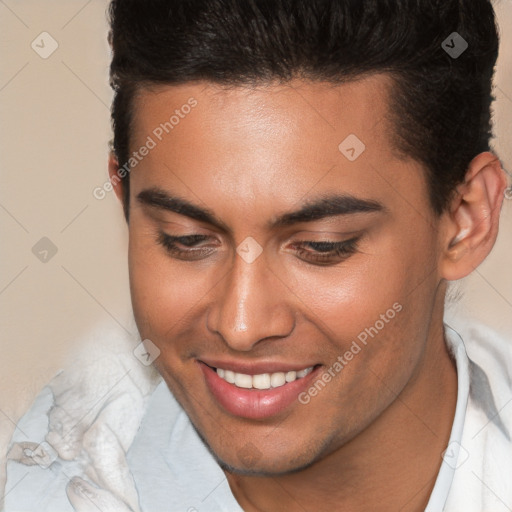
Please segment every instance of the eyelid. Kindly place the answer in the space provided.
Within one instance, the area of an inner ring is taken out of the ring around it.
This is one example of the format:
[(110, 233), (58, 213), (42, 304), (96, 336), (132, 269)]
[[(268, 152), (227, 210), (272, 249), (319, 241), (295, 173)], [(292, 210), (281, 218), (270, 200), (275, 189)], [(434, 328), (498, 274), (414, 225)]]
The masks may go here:
[[(293, 246), (308, 246), (315, 245), (331, 247), (333, 251), (337, 248), (348, 248), (360, 242), (361, 236), (356, 236), (351, 238), (342, 240), (324, 240), (326, 239), (319, 240), (303, 240), (295, 241), (290, 244)], [(320, 253), (323, 251), (315, 251)]]
[[(179, 236), (170, 235), (162, 231), (160, 231), (157, 236), (157, 243), (163, 247), (170, 256), (178, 260), (191, 261), (200, 260), (212, 254), (215, 250), (214, 248), (202, 245), (193, 245), (187, 246), (184, 242), (185, 239), (196, 239), (200, 242), (208, 238), (208, 235), (196, 234), (183, 235)], [(183, 245), (180, 248), (178, 244)]]
[(147, 216), (159, 231), (165, 232), (166, 230), (175, 231), (184, 231), (184, 235), (192, 234), (207, 233), (213, 236), (219, 235), (221, 236), (225, 233), (220, 229), (207, 223), (190, 218), (171, 211), (163, 211), (146, 205), (142, 205)]
[[(215, 241), (215, 237), (201, 233), (189, 233), (181, 235), (171, 235), (164, 232), (160, 232), (159, 236), (169, 242), (173, 242), (180, 243), (186, 246), (188, 241), (203, 242), (213, 238)], [(349, 238), (345, 238), (341, 240), (320, 238), (321, 239), (315, 239), (315, 237), (310, 236), (306, 239), (294, 240), (290, 245), (303, 244), (305, 245), (310, 244), (320, 244), (336, 246), (340, 246), (348, 245), (357, 241), (361, 237), (355, 236)]]
[(309, 243), (318, 244), (330, 244), (340, 247), (347, 246), (352, 243), (358, 243), (365, 233), (360, 230), (346, 232), (322, 231), (316, 231), (303, 230), (296, 233), (286, 239), (284, 246), (304, 246)]
[(167, 233), (163, 232), (159, 232), (158, 236), (159, 240), (164, 242), (168, 244), (172, 243), (176, 243), (181, 244), (193, 250), (194, 245), (187, 246), (187, 242), (195, 242), (199, 243), (207, 241), (212, 238), (210, 235), (199, 233), (194, 233), (179, 235), (171, 235)]
[[(363, 235), (359, 234), (348, 239), (340, 240), (312, 240), (310, 235), (308, 240), (304, 240), (296, 241), (291, 243), (292, 251), (300, 259), (312, 265), (329, 266), (338, 264), (345, 260), (358, 251), (358, 245)], [(163, 246), (172, 257), (188, 261), (200, 260), (206, 258), (216, 252), (216, 248), (211, 246), (211, 244), (200, 244), (214, 237), (208, 235), (196, 233), (189, 233), (182, 235), (171, 235), (163, 231), (159, 231), (157, 238), (158, 243)], [(315, 244), (320, 246), (315, 249)], [(320, 250), (321, 247), (327, 250)]]
[[(295, 243), (294, 252), (300, 257), (298, 258), (310, 264), (321, 266), (333, 266), (344, 261), (357, 252), (361, 236), (357, 236), (348, 240), (335, 242), (325, 241), (306, 241)], [(305, 247), (312, 244), (326, 244), (327, 250), (323, 251), (314, 249), (310, 250)]]
[(331, 241), (343, 241), (348, 239), (353, 238), (357, 235), (362, 233), (362, 230), (357, 230), (348, 231), (312, 230), (302, 230), (293, 234), (293, 237), (303, 237), (309, 240), (312, 238), (319, 237), (323, 239), (327, 238)]

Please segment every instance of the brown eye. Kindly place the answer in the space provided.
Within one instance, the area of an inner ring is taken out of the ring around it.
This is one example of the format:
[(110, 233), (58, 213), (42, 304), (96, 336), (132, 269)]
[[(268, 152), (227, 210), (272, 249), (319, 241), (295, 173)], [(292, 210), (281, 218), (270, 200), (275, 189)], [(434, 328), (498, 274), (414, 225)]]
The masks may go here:
[(164, 247), (169, 254), (173, 257), (184, 260), (192, 260), (190, 261), (201, 259), (211, 254), (215, 249), (210, 246), (200, 245), (204, 242), (207, 241), (211, 238), (206, 235), (194, 235), (174, 236), (161, 232), (158, 236), (157, 242)]
[(354, 238), (349, 240), (340, 242), (328, 241), (306, 241), (295, 243), (294, 246), (300, 258), (308, 262), (315, 264), (326, 265), (339, 263), (344, 260), (357, 251), (358, 238)]

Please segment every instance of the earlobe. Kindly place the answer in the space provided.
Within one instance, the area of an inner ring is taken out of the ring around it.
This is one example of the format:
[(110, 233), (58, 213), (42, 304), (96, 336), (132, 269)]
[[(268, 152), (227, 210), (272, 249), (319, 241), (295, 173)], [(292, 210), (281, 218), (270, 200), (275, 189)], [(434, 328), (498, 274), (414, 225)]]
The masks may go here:
[(465, 182), (458, 189), (450, 210), (446, 213), (448, 226), (444, 243), (445, 248), (442, 257), (441, 271), (443, 279), (452, 280), (461, 279), (473, 271), (487, 256), (495, 243), (498, 231), (499, 219), (500, 212), (506, 186), (506, 179), (500, 163), (497, 157), (491, 153), (487, 152), (478, 155), (471, 163), (468, 169)]

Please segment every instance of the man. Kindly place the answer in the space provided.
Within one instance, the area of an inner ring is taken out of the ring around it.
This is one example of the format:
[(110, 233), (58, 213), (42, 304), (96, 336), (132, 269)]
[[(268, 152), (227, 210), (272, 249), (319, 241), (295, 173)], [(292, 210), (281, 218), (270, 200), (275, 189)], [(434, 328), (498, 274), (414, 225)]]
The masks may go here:
[[(497, 156), (489, 152), (491, 85), (498, 44), (491, 2), (349, 0), (232, 0), (156, 1), (114, 0), (111, 5), (111, 24), (114, 142), (109, 164), (110, 180), (123, 206), (130, 234), (129, 263), (133, 310), (147, 360), (152, 362), (166, 383), (148, 388), (132, 414), (143, 416), (131, 424), (128, 404), (84, 430), (77, 450), (65, 447), (58, 393), (46, 393), (27, 418), (50, 415), (44, 445), (13, 444), (10, 475), (32, 463), (33, 470), (6, 501), (7, 510), (143, 510), (310, 511), (343, 510), (499, 512), (512, 509), (510, 413), (510, 350), (489, 331), (472, 331), (481, 348), (481, 360), (469, 361), (460, 335), (442, 323), (447, 282), (464, 278), (486, 258), (495, 242), (506, 181)], [(76, 397), (70, 385), (62, 393)]]

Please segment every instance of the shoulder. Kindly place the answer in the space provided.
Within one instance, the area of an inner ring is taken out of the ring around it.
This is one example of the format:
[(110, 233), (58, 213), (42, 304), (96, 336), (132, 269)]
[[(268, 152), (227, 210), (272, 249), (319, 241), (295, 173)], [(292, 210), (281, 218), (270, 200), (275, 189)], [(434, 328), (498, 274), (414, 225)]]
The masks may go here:
[(170, 391), (166, 383), (162, 382), (155, 390), (150, 400), (139, 431), (127, 455), (131, 471), (138, 491), (142, 508), (147, 511), (162, 510), (164, 505), (166, 510), (208, 510), (212, 512), (243, 512), (231, 492), (224, 474), (218, 463), (201, 438), (187, 415)]
[(512, 336), (506, 336), (481, 323), (473, 322), (458, 330), (464, 341), (468, 356), (471, 362), (470, 368), (471, 396), (477, 397), (489, 389), (498, 409), (502, 409), (502, 413), (512, 420), (512, 406), (510, 410), (501, 408), (512, 399)]
[[(153, 368), (143, 365), (134, 354), (138, 342), (125, 335), (104, 331), (102, 336), (84, 346), (84, 350), (44, 388), (26, 414), (22, 417), (12, 438), (6, 465), (7, 479), (5, 493), (5, 511), (62, 511), (73, 510), (66, 496), (66, 487), (73, 477), (85, 478), (119, 496), (127, 496), (127, 504), (137, 509), (137, 495), (126, 460), (126, 455), (137, 433), (151, 395), (161, 379)], [(128, 476), (123, 479), (118, 478), (120, 474)]]
[(48, 413), (55, 404), (53, 393), (49, 387), (45, 387), (37, 397), (31, 407), (19, 421), (12, 438), (10, 448), (7, 455), (5, 497), (4, 504), (5, 512), (58, 510), (62, 512), (73, 511), (65, 494), (65, 486), (67, 482), (63, 481), (62, 463), (57, 461), (56, 452), (45, 440), (48, 430), (49, 420)]
[(499, 333), (488, 326), (477, 322), (469, 322), (463, 325), (457, 325), (456, 332), (461, 336), (469, 361), (469, 398), (468, 413), (471, 417), (472, 411), (480, 413), (490, 422), (501, 427), (503, 434), (507, 439), (511, 439), (512, 421), (512, 338)]
[(454, 468), (454, 477), (447, 506), (444, 510), (448, 512), (462, 510), (469, 512), (477, 512), (483, 510), (504, 511), (509, 510), (512, 505), (512, 419), (511, 340), (486, 325), (475, 323), (468, 324), (462, 327), (457, 326), (457, 332), (461, 335), (468, 356), (469, 386), (469, 395), (466, 410), (462, 437), (460, 441), (459, 457)]

